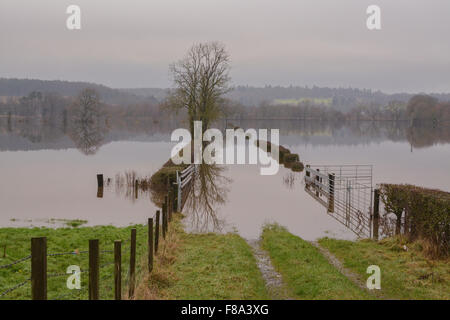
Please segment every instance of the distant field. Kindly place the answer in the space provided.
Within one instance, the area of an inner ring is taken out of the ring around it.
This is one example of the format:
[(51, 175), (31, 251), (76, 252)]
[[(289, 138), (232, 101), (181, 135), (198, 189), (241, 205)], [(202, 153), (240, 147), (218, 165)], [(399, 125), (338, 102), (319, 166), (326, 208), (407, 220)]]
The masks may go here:
[(304, 102), (308, 102), (312, 104), (319, 105), (319, 104), (327, 106), (331, 106), (332, 102), (332, 98), (301, 98), (299, 99), (277, 99), (273, 100), (272, 104), (293, 105), (297, 105)]

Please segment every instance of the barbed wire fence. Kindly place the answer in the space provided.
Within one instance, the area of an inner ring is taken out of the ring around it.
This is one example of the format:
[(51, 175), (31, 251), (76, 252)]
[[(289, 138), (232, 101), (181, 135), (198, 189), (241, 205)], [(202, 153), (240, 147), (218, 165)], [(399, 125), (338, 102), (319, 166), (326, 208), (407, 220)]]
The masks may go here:
[[(82, 280), (82, 289), (73, 289), (71, 290), (66, 287), (67, 279), (74, 274), (64, 271), (55, 272), (55, 265), (60, 266), (61, 262), (56, 264), (54, 260), (64, 257), (73, 256), (77, 261), (73, 259), (66, 259), (63, 263), (80, 266), (79, 274), (89, 274), (90, 270), (88, 265), (89, 261), (89, 250), (78, 250), (66, 252), (54, 252), (45, 254), (45, 258), (40, 263), (40, 267), (36, 267), (32, 260), (38, 258), (32, 248), (32, 254), (0, 266), (0, 270), (3, 271), (10, 269), (11, 273), (15, 273), (20, 265), (20, 272), (27, 272), (28, 276), (24, 280), (6, 288), (0, 291), (0, 299), (7, 299), (15, 291), (27, 286), (31, 286), (30, 293), (22, 292), (19, 298), (26, 298), (31, 296), (34, 299), (38, 299), (39, 293), (36, 298), (35, 290), (39, 292), (47, 298), (47, 285), (49, 289), (60, 288), (54, 292), (60, 293), (50, 298), (53, 300), (71, 300), (75, 299), (79, 300), (87, 298), (89, 289), (92, 285), (86, 279)], [(116, 251), (107, 249), (99, 251), (98, 268), (100, 271), (99, 283), (105, 298), (113, 297), (111, 293), (120, 282), (124, 279), (124, 289), (130, 285), (131, 271), (131, 239), (118, 240), (121, 244), (120, 259), (118, 262)], [(134, 242), (135, 247), (138, 244), (141, 249), (137, 250), (138, 254), (138, 259), (141, 259), (147, 245), (146, 240), (146, 235), (141, 234), (139, 238), (139, 243)], [(33, 277), (40, 277), (44, 279), (45, 285), (39, 284), (33, 288), (32, 281)], [(115, 280), (114, 274), (115, 270), (114, 265), (121, 265), (120, 281)], [(46, 251), (46, 238), (43, 237), (39, 238), (32, 238), (32, 242), (38, 239), (45, 244), (41, 251)], [(47, 271), (47, 263), (53, 267), (51, 271)], [(159, 213), (148, 220), (153, 222)], [(67, 288), (61, 294), (61, 285)], [(168, 213), (163, 212), (163, 220)], [(109, 243), (103, 246), (106, 247), (113, 245)], [(136, 235), (136, 229), (132, 228), (133, 231)], [(51, 296), (52, 290), (48, 290)], [(152, 234), (157, 234), (157, 232), (152, 232)], [(136, 259), (133, 264), (136, 265)]]

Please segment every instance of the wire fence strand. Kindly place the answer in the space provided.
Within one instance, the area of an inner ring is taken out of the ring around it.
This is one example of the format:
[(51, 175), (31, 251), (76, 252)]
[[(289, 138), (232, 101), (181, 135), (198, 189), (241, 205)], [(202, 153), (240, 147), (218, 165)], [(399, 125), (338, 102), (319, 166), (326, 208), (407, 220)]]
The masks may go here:
[(8, 268), (19, 263), (26, 261), (30, 259), (31, 259), (31, 255), (30, 255), (28, 256), (27, 256), (18, 260), (12, 262), (8, 264), (2, 265), (0, 265), (0, 269), (3, 269)]

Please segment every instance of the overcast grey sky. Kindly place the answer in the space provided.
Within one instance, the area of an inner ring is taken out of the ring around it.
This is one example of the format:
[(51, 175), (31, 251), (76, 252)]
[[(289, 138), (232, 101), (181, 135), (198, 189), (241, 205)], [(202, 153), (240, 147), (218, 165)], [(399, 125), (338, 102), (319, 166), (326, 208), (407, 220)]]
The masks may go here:
[[(0, 0), (0, 77), (11, 77), (90, 81), (114, 87), (169, 87), (168, 65), (181, 58), (192, 43), (214, 40), (224, 42), (231, 56), (233, 85), (291, 85), (350, 86), (388, 91), (431, 92), (450, 91), (450, 0), (444, 0), (181, 0), (42, 0), (36, 1)], [(382, 31), (369, 31), (366, 27), (366, 7), (371, 4), (380, 5), (382, 12)], [(66, 9), (71, 3), (81, 6), (81, 31), (66, 30)]]

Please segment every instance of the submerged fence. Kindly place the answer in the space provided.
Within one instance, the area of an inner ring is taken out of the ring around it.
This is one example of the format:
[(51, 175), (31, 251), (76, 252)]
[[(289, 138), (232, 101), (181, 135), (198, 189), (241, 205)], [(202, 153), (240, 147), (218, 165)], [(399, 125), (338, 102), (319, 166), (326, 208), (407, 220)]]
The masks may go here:
[(327, 209), (327, 213), (334, 218), (347, 227), (360, 237), (371, 237), (372, 231), (372, 165), (343, 165), (313, 166), (307, 165), (305, 175), (305, 191)]
[(177, 189), (178, 207), (180, 208), (180, 212), (183, 209), (189, 194), (190, 189), (192, 185), (193, 179), (193, 175), (195, 174), (196, 166), (192, 164), (193, 165), (190, 165), (185, 169), (181, 171), (177, 171), (176, 179)]
[[(47, 237), (37, 237), (31, 238), (31, 246), (30, 255), (0, 266), (0, 271), (17, 267), (23, 264), (29, 264), (28, 275), (23, 280), (0, 291), (0, 299), (7, 299), (15, 291), (30, 284), (30, 295), (32, 300), (46, 300), (51, 292), (48, 285), (49, 279), (58, 278), (63, 278), (62, 282), (58, 282), (58, 286), (66, 286), (69, 277), (88, 273), (87, 285), (83, 288), (88, 291), (87, 296), (89, 300), (97, 300), (106, 294), (114, 297), (115, 300), (120, 300), (125, 296), (133, 299), (136, 286), (137, 271), (138, 252), (147, 254), (147, 266), (148, 272), (152, 272), (154, 263), (154, 256), (158, 254), (158, 249), (161, 240), (165, 240), (169, 229), (169, 223), (172, 219), (173, 212), (179, 211), (177, 204), (177, 196), (169, 191), (162, 206), (162, 216), (159, 209), (153, 217), (148, 219), (146, 237), (137, 233), (137, 228), (131, 228), (129, 239), (117, 240), (106, 245), (100, 243), (100, 239), (92, 239), (87, 242), (88, 248), (84, 250), (79, 250), (67, 252), (56, 252), (48, 253)], [(64, 272), (48, 273), (50, 259), (57, 259), (64, 256), (87, 257), (87, 268), (73, 271), (67, 273), (67, 268)], [(80, 299), (82, 289), (66, 289), (70, 291), (54, 297), (55, 300), (64, 299), (77, 295)], [(128, 257), (128, 261), (123, 260)]]

